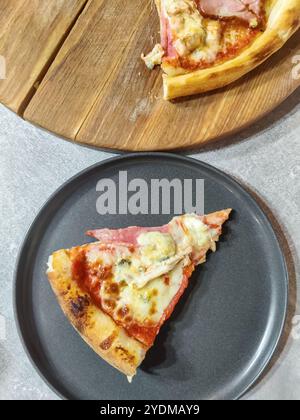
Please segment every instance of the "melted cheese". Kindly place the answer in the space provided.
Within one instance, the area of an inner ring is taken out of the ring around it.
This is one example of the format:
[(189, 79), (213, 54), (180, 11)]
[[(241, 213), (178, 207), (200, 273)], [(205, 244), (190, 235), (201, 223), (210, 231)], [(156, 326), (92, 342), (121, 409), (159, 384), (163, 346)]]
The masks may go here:
[(149, 70), (153, 70), (156, 65), (161, 65), (162, 63), (162, 59), (165, 53), (162, 46), (160, 44), (156, 44), (152, 51), (147, 55), (142, 54), (142, 59), (145, 63)]
[(213, 239), (215, 232), (202, 222), (200, 218), (192, 214), (190, 215), (186, 215), (173, 219), (170, 225), (170, 230), (173, 237), (177, 244), (178, 252), (182, 253), (189, 254), (195, 263), (198, 264), (200, 259), (205, 255), (208, 250), (215, 250), (215, 243)]
[(170, 234), (158, 232), (148, 232), (140, 235), (138, 239), (138, 243), (141, 247), (140, 252), (141, 260), (146, 266), (158, 261), (161, 262), (172, 257), (176, 254), (176, 244), (173, 238)]
[(154, 326), (159, 323), (171, 302), (178, 292), (182, 284), (185, 267), (204, 262), (206, 253), (210, 249), (214, 249), (215, 243), (212, 238), (215, 233), (195, 215), (186, 215), (174, 219), (169, 225), (169, 233), (154, 232), (142, 233), (138, 239), (139, 248), (131, 252), (127, 247), (117, 247), (115, 257), (117, 261), (114, 266), (112, 278), (102, 283), (100, 293), (103, 308), (111, 313), (114, 319), (127, 322), (135, 322), (142, 325), (149, 323)]
[(213, 62), (216, 60), (217, 56), (220, 51), (221, 47), (221, 37), (222, 33), (220, 21), (208, 20), (206, 23), (207, 34), (205, 46), (203, 48), (199, 48), (195, 49), (191, 55), (191, 59), (198, 62), (202, 60), (208, 62)]
[(168, 273), (184, 258), (185, 254), (177, 252), (176, 244), (170, 234), (165, 234), (158, 232), (150, 232), (139, 235), (138, 242), (139, 246), (135, 252), (131, 253), (126, 249), (118, 248), (117, 253), (118, 262), (114, 268), (114, 277), (117, 282), (125, 281), (128, 284), (133, 284), (138, 288), (142, 288), (150, 281), (163, 275)]
[(115, 282), (119, 284), (124, 282), (128, 285), (132, 285), (138, 289), (144, 288), (148, 283), (169, 273), (183, 260), (187, 257), (191, 259), (193, 263), (198, 264), (199, 262), (209, 249), (214, 250), (215, 244), (213, 239), (215, 232), (202, 222), (200, 218), (192, 214), (179, 217), (173, 219), (169, 225), (169, 233), (163, 233), (159, 231), (153, 231), (141, 234), (137, 239), (138, 247), (132, 248), (125, 245), (111, 246), (107, 246), (99, 249), (99, 244), (92, 245), (88, 248), (87, 255), (88, 262), (91, 266), (100, 265), (103, 267), (110, 267), (110, 271)]
[[(137, 288), (134, 282), (120, 288), (118, 295), (115, 298), (115, 306), (113, 309), (113, 318), (121, 321), (129, 317), (141, 325), (149, 323), (157, 325), (163, 316), (165, 311), (168, 307), (180, 288), (182, 283), (184, 267), (191, 261), (187, 258), (179, 263), (172, 271), (168, 273), (168, 282), (163, 276), (154, 279), (148, 283), (141, 289)], [(101, 297), (105, 309), (105, 302), (109, 300), (111, 305), (112, 296), (109, 288), (103, 283), (100, 292)], [(111, 307), (106, 308), (111, 311)]]
[(217, 20), (207, 19), (202, 16), (193, 0), (163, 0), (163, 10), (169, 22), (171, 30), (171, 35), (173, 40), (173, 44), (177, 52), (180, 57), (188, 57), (193, 62), (214, 62), (221, 49), (222, 30), (221, 23)]
[[(88, 250), (87, 256), (89, 263), (94, 264), (98, 263), (104, 266), (112, 266), (115, 262), (114, 256), (112, 252), (109, 252), (109, 250), (106, 250), (102, 251), (99, 255), (99, 248), (98, 244), (93, 245), (95, 246), (91, 245)], [(127, 247), (122, 247), (124, 253), (128, 251)]]
[(188, 55), (197, 48), (204, 45), (206, 35), (203, 23), (204, 20), (199, 11), (194, 0), (164, 0), (162, 3), (162, 12), (168, 20), (174, 41), (174, 46), (177, 52), (181, 56), (186, 56)]
[(117, 282), (125, 281), (128, 284), (133, 284), (136, 288), (141, 289), (148, 283), (155, 279), (167, 274), (173, 270), (179, 262), (188, 256), (192, 256), (193, 261), (198, 262), (209, 249), (213, 249), (214, 244), (210, 230), (196, 215), (186, 215), (175, 219), (170, 224), (170, 233), (152, 232), (141, 234), (138, 240), (139, 247), (134, 253), (130, 253), (127, 249), (119, 248), (118, 255), (118, 262), (114, 267), (114, 277)]

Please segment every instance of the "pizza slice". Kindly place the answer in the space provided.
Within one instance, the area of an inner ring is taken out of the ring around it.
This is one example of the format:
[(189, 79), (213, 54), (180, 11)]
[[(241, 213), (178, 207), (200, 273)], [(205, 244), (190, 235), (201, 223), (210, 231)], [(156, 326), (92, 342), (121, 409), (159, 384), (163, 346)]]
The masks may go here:
[(161, 43), (156, 45), (150, 54), (142, 57), (149, 69), (153, 69), (155, 65), (161, 65), (163, 72), (164, 97), (168, 100), (178, 97), (201, 93), (225, 86), (235, 81), (262, 63), (285, 44), (285, 43), (300, 26), (300, 0), (155, 0), (160, 15)]
[(177, 303), (187, 287), (191, 276), (196, 266), (205, 262), (209, 250), (215, 251), (217, 242), (222, 232), (222, 226), (229, 218), (231, 210), (224, 210), (207, 216), (185, 215), (175, 218), (167, 225), (155, 228), (144, 228), (134, 227), (118, 230), (99, 230), (87, 232), (89, 236), (96, 238), (97, 242), (54, 253), (49, 260), (48, 278), (62, 308), (71, 323), (87, 343), (106, 361), (129, 377), (134, 376), (138, 367), (144, 359), (147, 351), (153, 344), (163, 324), (171, 315)]

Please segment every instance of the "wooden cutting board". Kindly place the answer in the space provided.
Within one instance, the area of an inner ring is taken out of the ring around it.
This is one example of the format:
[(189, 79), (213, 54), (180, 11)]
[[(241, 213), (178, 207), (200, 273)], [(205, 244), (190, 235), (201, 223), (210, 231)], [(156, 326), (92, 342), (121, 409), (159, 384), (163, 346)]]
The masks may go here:
[(29, 121), (68, 139), (96, 147), (132, 151), (184, 149), (197, 147), (242, 129), (268, 113), (289, 96), (300, 84), (300, 68), (298, 73), (296, 65), (300, 60), (300, 37), (298, 32), (285, 47), (260, 67), (233, 85), (215, 92), (187, 99), (181, 99), (170, 103), (162, 100), (162, 82), (160, 69), (148, 72), (140, 58), (141, 54), (151, 50), (155, 42), (159, 40), (159, 22), (153, 0), (131, 0), (127, 2), (120, 0), (17, 0), (1, 0), (0, 15), (0, 55), (6, 59), (6, 80), (0, 80), (0, 101)]

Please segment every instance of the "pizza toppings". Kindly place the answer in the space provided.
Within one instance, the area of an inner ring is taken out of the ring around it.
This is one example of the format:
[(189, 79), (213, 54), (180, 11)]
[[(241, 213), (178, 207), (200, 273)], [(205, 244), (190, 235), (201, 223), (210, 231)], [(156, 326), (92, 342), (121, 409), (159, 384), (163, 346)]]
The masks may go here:
[[(149, 273), (151, 268), (156, 264), (163, 265), (163, 263), (172, 265), (172, 262), (177, 258), (177, 262), (185, 256), (190, 255), (194, 263), (198, 264), (203, 255), (203, 249), (207, 244), (208, 248), (214, 250), (215, 246), (215, 237), (221, 234), (220, 226), (223, 224), (222, 220), (227, 220), (229, 214), (227, 210), (209, 216), (209, 218), (202, 216), (197, 216), (193, 214), (176, 217), (167, 225), (161, 227), (151, 228), (130, 227), (125, 229), (115, 230), (101, 229), (87, 232), (87, 235), (92, 236), (103, 244), (124, 244), (132, 246), (132, 253), (136, 248), (138, 251), (138, 265), (143, 261), (143, 268), (137, 268), (132, 254), (130, 258), (130, 269), (132, 274)], [(123, 274), (128, 266), (128, 260), (121, 258)], [(135, 279), (136, 284), (140, 283)]]
[(138, 288), (133, 284), (128, 284), (125, 282), (119, 285), (118, 291), (112, 298), (110, 287), (103, 283), (101, 290), (101, 294), (104, 301), (111, 299), (115, 302), (114, 307), (104, 305), (104, 309), (112, 316), (114, 320), (125, 328), (128, 333), (136, 338), (147, 346), (151, 346), (159, 330), (163, 318), (164, 320), (164, 313), (180, 289), (182, 283), (184, 267), (187, 261), (182, 261), (168, 274), (171, 281), (167, 285), (163, 280), (163, 276), (156, 278), (149, 282), (142, 288)]
[(125, 244), (138, 245), (138, 237), (144, 233), (152, 232), (156, 232), (167, 233), (168, 231), (168, 225), (164, 225), (166, 226), (148, 228), (136, 227), (132, 227), (121, 229), (100, 229), (87, 231), (85, 235), (90, 236), (96, 239), (100, 242), (104, 244), (109, 244), (114, 243)]
[(222, 28), (220, 22), (214, 20), (210, 20), (205, 22), (205, 27), (207, 35), (205, 47), (200, 49), (196, 49), (190, 56), (191, 61), (199, 63), (202, 62), (207, 62), (211, 63), (215, 61), (220, 51), (220, 44), (222, 36)]
[(210, 17), (219, 18), (237, 18), (246, 21), (250, 27), (256, 28), (261, 20), (261, 0), (199, 0), (199, 7), (203, 14)]
[(263, 20), (263, 0), (161, 0), (161, 45), (156, 45), (150, 54), (142, 57), (149, 69), (153, 69), (154, 65), (161, 65), (167, 75), (174, 76), (198, 69), (204, 69), (235, 57), (242, 49), (248, 46), (259, 34)]
[(149, 70), (153, 70), (155, 66), (163, 64), (162, 63), (162, 59), (165, 54), (165, 52), (161, 44), (156, 44), (153, 50), (147, 55), (142, 54), (142, 58)]
[[(112, 248), (106, 249), (98, 244), (92, 245), (94, 251), (98, 247), (98, 262), (89, 260), (89, 246), (85, 249), (71, 249), (72, 269), (73, 277), (77, 282), (82, 290), (88, 293), (92, 298), (93, 302), (111, 316), (117, 324), (123, 326), (129, 335), (134, 337), (147, 346), (151, 346), (165, 318), (165, 312), (178, 294), (182, 288), (182, 284), (186, 267), (191, 264), (188, 258), (183, 260), (168, 272), (168, 282), (164, 282), (164, 275), (156, 277), (142, 287), (137, 287), (133, 282), (125, 280), (126, 276), (116, 276), (112, 267), (103, 267), (103, 262), (106, 258), (106, 253), (111, 253)], [(127, 253), (125, 248), (116, 246), (114, 254)], [(101, 277), (103, 271), (111, 273), (109, 276)], [(129, 263), (123, 263), (122, 264), (129, 265)]]
[(142, 233), (138, 238), (138, 244), (140, 248), (141, 261), (148, 265), (149, 265), (156, 261), (160, 261), (162, 262), (171, 258), (175, 256), (176, 252), (176, 244), (172, 236), (168, 233), (164, 233), (157, 231)]
[(222, 224), (228, 219), (230, 210), (218, 213), (211, 219), (194, 215), (187, 215), (176, 217), (167, 225), (156, 228), (142, 228), (134, 227), (118, 230), (103, 229), (87, 232), (91, 236), (96, 237), (100, 242), (71, 250), (72, 268), (73, 276), (81, 287), (91, 295), (95, 303), (99, 306), (132, 336), (147, 346), (151, 346), (162, 324), (171, 314), (177, 302), (187, 286), (189, 277), (196, 265), (205, 262), (207, 252), (216, 248), (215, 243), (221, 233)]
[(118, 230), (102, 229), (88, 232), (91, 236), (100, 238), (102, 242), (96, 242), (66, 250), (57, 251), (49, 259), (48, 278), (65, 313), (73, 325), (89, 345), (103, 358), (115, 367), (130, 377), (134, 376), (137, 368), (143, 360), (147, 351), (153, 344), (164, 322), (169, 318), (188, 285), (196, 265), (204, 262), (208, 251), (216, 249), (216, 244), (222, 232), (222, 225), (228, 220), (231, 210), (229, 209), (205, 216), (187, 215), (176, 217), (167, 225), (155, 228), (144, 228), (134, 227)]
[(181, 56), (185, 56), (191, 53), (197, 48), (204, 46), (206, 34), (203, 25), (203, 18), (200, 13), (194, 0), (166, 0), (162, 2), (162, 14), (168, 21), (169, 36), (171, 35), (173, 41), (173, 45), (177, 53)]

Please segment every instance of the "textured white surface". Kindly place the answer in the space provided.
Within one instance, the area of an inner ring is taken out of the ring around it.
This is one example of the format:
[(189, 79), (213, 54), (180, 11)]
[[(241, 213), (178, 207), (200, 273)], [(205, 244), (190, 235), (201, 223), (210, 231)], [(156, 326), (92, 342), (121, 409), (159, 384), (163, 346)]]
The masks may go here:
[[(13, 274), (17, 252), (26, 232), (42, 204), (61, 184), (73, 175), (92, 164), (112, 156), (112, 154), (83, 147), (62, 140), (25, 122), (3, 107), (0, 107), (0, 232), (2, 245), (0, 271), (0, 399), (56, 399), (55, 395), (39, 377), (28, 360), (19, 341), (14, 323), (12, 303), (12, 288)], [(296, 290), (296, 282), (300, 282), (300, 265), (299, 260), (300, 238), (300, 92), (299, 90), (271, 115), (265, 118), (250, 129), (233, 138), (224, 141), (191, 156), (209, 163), (231, 174), (241, 181), (259, 196), (272, 218), (277, 220), (281, 227), (282, 242), (288, 258), (291, 281), (291, 297), (289, 317), (284, 338), (271, 367), (260, 381), (245, 398), (250, 399), (300, 399), (300, 317), (298, 330), (299, 340), (292, 332), (292, 317), (296, 314), (300, 314), (300, 300)]]

